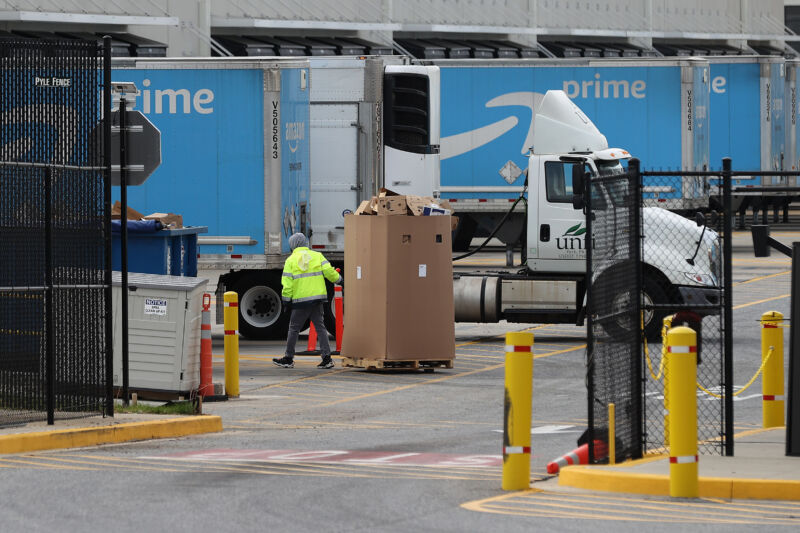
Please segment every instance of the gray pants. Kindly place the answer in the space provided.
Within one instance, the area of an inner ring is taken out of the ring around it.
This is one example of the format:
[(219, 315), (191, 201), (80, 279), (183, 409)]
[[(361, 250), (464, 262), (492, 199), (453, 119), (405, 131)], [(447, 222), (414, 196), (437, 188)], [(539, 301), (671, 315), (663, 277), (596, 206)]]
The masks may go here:
[(305, 324), (306, 320), (310, 320), (315, 327), (320, 346), (320, 354), (323, 358), (331, 354), (328, 335), (324, 322), (324, 314), (323, 303), (320, 302), (312, 305), (292, 309), (291, 314), (288, 332), (287, 343), (285, 354), (288, 358), (293, 358), (295, 354), (295, 348), (299, 333)]

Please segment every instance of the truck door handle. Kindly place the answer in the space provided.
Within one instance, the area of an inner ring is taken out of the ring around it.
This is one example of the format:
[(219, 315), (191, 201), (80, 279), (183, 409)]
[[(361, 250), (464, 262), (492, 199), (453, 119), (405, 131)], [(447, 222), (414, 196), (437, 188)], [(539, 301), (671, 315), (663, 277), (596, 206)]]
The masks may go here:
[(550, 239), (550, 228), (549, 224), (542, 224), (540, 227), (540, 234), (539, 238), (540, 242), (548, 242)]

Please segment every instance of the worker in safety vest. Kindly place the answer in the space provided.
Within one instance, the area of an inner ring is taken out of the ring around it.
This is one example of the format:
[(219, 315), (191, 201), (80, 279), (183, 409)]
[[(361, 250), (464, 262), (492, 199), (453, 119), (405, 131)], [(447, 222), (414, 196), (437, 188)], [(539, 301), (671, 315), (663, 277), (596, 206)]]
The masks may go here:
[(308, 239), (301, 233), (295, 233), (289, 239), (288, 243), (292, 252), (285, 262), (282, 277), (282, 294), (283, 312), (291, 312), (285, 355), (281, 358), (274, 358), (273, 363), (279, 367), (292, 368), (298, 334), (309, 318), (316, 330), (319, 341), (322, 360), (317, 368), (329, 369), (334, 367), (327, 332), (325, 327), (323, 305), (328, 299), (325, 278), (333, 283), (343, 284), (343, 278), (330, 264), (322, 254), (308, 249)]

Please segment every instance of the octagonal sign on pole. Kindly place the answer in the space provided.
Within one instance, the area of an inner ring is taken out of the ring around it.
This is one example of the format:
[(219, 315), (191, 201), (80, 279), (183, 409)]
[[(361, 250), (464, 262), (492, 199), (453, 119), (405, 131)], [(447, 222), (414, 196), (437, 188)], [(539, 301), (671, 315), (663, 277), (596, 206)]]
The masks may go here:
[[(131, 186), (142, 185), (161, 163), (161, 133), (141, 112), (134, 110), (127, 110), (125, 117), (125, 125), (127, 132), (126, 144), (127, 160), (127, 173), (126, 184)], [(111, 153), (112, 172), (111, 185), (120, 186), (120, 111), (114, 111), (111, 115), (112, 122)]]

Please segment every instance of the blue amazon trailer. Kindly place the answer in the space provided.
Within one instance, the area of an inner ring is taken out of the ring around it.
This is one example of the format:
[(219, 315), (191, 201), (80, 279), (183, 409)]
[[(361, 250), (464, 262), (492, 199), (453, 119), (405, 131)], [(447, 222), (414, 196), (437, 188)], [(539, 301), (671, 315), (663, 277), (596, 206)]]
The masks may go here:
[[(135, 82), (140, 91), (135, 104), (156, 126), (162, 134), (162, 164), (143, 186), (129, 188), (128, 205), (143, 213), (170, 212), (181, 214), (186, 225), (208, 226), (208, 234), (198, 237), (198, 268), (227, 271), (218, 278), (217, 318), (221, 322), (221, 291), (232, 290), (239, 294), (239, 329), (249, 338), (285, 338), (288, 319), (281, 311), (281, 271), (289, 250), (287, 239), (294, 231), (309, 235), (310, 247), (323, 253), (334, 266), (344, 265), (344, 216), (375, 195), (384, 184), (400, 194), (436, 195), (439, 173), (439, 100), (438, 67), (409, 65), (407, 57), (364, 57), (300, 59), (235, 57), (199, 59), (116, 59), (113, 74), (114, 80)], [(325, 313), (329, 331), (334, 329), (334, 312)]]
[[(748, 56), (731, 57), (709, 57), (711, 72), (711, 93), (710, 97), (711, 129), (710, 155), (712, 167), (719, 168), (724, 157), (731, 157), (733, 171), (767, 170), (772, 171), (797, 169), (795, 141), (796, 133), (791, 119), (796, 119), (796, 106), (791, 101), (794, 90), (793, 78), (787, 75), (787, 63), (780, 57)], [(749, 206), (756, 214), (761, 210), (765, 219), (769, 206), (786, 207), (792, 199), (785, 187), (794, 185), (795, 178), (754, 175), (736, 176), (731, 184), (735, 205), (739, 212), (739, 227), (744, 226), (744, 214)], [(716, 190), (719, 180), (712, 180), (712, 185)]]
[[(548, 89), (562, 89), (607, 138), (609, 147), (624, 149), (643, 161), (646, 169), (707, 170), (709, 165), (709, 64), (703, 59), (606, 59), (481, 61), (449, 60), (436, 61), (441, 73), (441, 195), (452, 202), (461, 222), (454, 238), (457, 248), (466, 248), (473, 237), (485, 236), (505, 214), (512, 200), (523, 191), (528, 153), (537, 151), (533, 144), (534, 116), (539, 102)], [(683, 212), (708, 208), (709, 188), (700, 177), (658, 177), (658, 182), (644, 182), (645, 203)], [(524, 226), (523, 213), (513, 215), (496, 236), (510, 246), (517, 242)]]
[[(280, 277), (284, 260), (289, 255), (288, 237), (297, 232), (308, 233), (311, 194), (309, 133), (310, 85), (308, 61), (272, 59), (230, 62), (222, 59), (183, 60), (115, 60), (112, 76), (113, 81), (133, 81), (139, 90), (133, 107), (145, 115), (162, 133), (162, 164), (143, 185), (128, 188), (128, 204), (144, 214), (156, 212), (181, 214), (186, 226), (208, 226), (208, 236), (199, 239), (201, 265), (205, 268), (229, 270), (238, 274), (226, 288), (240, 293), (240, 305), (272, 324), (281, 335), (285, 333), (285, 319), (280, 312)], [(246, 336), (253, 325), (240, 319), (240, 328)], [(262, 287), (262, 291), (251, 291), (254, 286)], [(220, 288), (227, 286), (221, 278)]]

